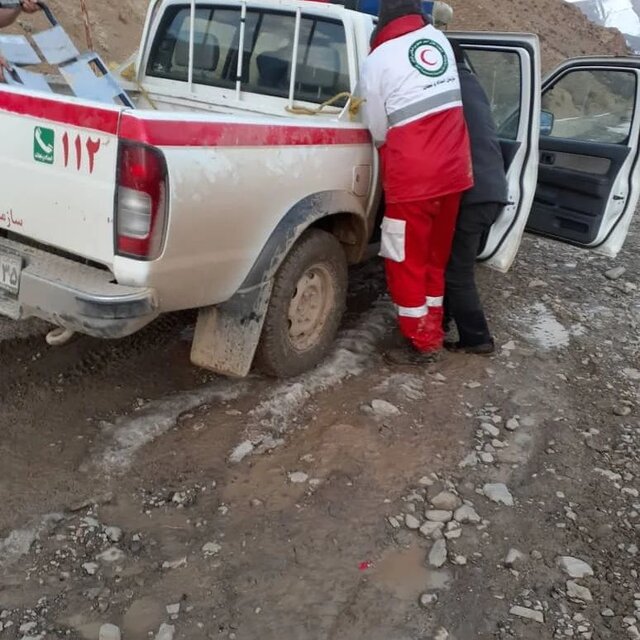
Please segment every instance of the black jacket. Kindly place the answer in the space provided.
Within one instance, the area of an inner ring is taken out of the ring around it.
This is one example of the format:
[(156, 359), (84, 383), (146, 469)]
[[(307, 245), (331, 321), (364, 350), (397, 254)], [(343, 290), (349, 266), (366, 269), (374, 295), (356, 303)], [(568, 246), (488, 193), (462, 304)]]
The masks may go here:
[(458, 66), (464, 115), (469, 133), (474, 177), (474, 186), (463, 195), (462, 204), (467, 205), (493, 202), (494, 203), (507, 204), (507, 184), (503, 158), (488, 98), (477, 77), (464, 62), (458, 62)]

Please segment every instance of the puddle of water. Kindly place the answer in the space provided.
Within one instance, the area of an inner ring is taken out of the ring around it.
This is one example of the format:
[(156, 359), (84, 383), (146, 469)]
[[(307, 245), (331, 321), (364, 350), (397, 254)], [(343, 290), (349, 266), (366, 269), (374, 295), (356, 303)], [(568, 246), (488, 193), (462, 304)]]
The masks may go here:
[(195, 391), (184, 392), (152, 402), (137, 414), (118, 418), (114, 423), (105, 425), (105, 433), (109, 436), (109, 441), (105, 448), (95, 452), (91, 459), (81, 466), (81, 471), (88, 471), (95, 467), (108, 475), (125, 473), (132, 463), (135, 455), (139, 450), (174, 427), (180, 415), (205, 404), (235, 400), (246, 394), (249, 388), (248, 383), (223, 380), (216, 381)]
[(522, 328), (522, 333), (539, 347), (547, 350), (563, 348), (568, 346), (570, 342), (570, 333), (568, 329), (561, 324), (550, 310), (542, 303), (535, 303), (517, 320)]
[(391, 592), (400, 599), (417, 599), (424, 591), (440, 590), (446, 588), (451, 579), (451, 575), (446, 571), (435, 571), (428, 569), (425, 565), (425, 550), (415, 545), (405, 550), (397, 551), (393, 550), (385, 553), (380, 561), (376, 565), (372, 577), (373, 583)]

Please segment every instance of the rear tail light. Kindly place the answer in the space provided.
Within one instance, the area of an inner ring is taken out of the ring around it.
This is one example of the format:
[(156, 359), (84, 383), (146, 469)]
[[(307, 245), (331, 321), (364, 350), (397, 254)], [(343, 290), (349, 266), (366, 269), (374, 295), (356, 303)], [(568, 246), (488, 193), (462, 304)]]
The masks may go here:
[(159, 150), (144, 145), (122, 142), (119, 151), (115, 228), (116, 238), (116, 253), (123, 256), (149, 260), (157, 258), (161, 252), (164, 238), (167, 215), (167, 171), (164, 157)]

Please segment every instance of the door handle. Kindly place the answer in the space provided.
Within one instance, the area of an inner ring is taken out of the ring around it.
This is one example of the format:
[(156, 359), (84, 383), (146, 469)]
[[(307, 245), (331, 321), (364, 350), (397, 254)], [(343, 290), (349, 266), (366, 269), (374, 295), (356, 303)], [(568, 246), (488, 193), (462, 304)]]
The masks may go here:
[(541, 152), (540, 157), (540, 163), (542, 164), (553, 165), (555, 162), (556, 157), (554, 153), (550, 152)]

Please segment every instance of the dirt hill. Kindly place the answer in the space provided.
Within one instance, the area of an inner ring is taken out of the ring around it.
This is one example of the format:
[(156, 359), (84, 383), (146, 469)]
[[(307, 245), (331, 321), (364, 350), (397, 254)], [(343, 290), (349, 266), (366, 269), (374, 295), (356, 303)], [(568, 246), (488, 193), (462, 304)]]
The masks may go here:
[[(540, 38), (543, 50), (545, 70), (566, 58), (586, 54), (619, 54), (627, 52), (623, 35), (615, 29), (603, 28), (592, 23), (575, 7), (560, 0), (449, 0), (455, 11), (453, 28), (465, 30), (520, 31), (536, 33)], [(107, 61), (121, 61), (136, 49), (147, 5), (147, 0), (121, 0), (112, 3), (99, 0), (86, 0), (89, 10), (94, 40)], [(79, 0), (50, 0), (50, 6), (77, 42), (84, 44), (84, 28), (81, 16)], [(31, 18), (19, 21), (28, 28)]]
[(454, 19), (453, 28), (464, 30), (519, 31), (538, 34), (541, 42), (544, 68), (548, 70), (566, 58), (590, 54), (625, 54), (627, 50), (624, 38), (618, 30), (601, 27), (592, 23), (575, 7), (561, 0), (448, 0), (454, 7)]

